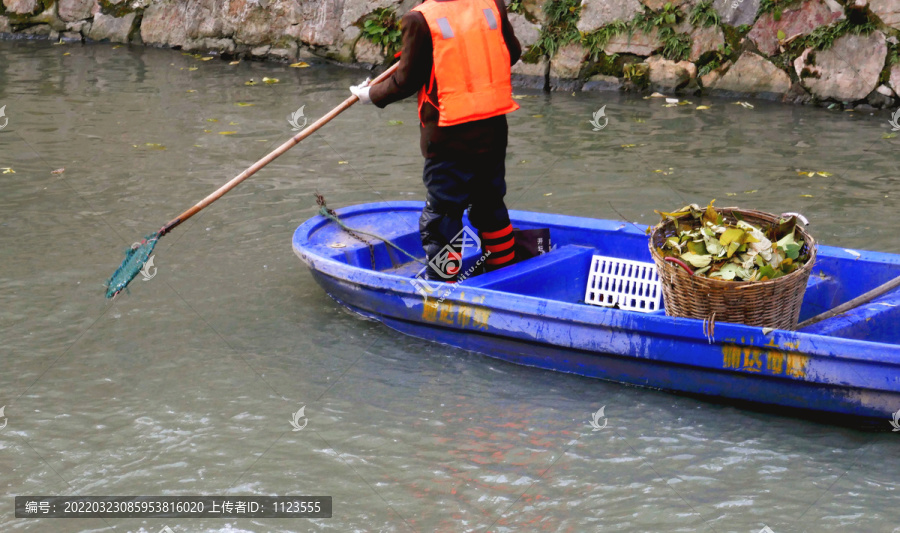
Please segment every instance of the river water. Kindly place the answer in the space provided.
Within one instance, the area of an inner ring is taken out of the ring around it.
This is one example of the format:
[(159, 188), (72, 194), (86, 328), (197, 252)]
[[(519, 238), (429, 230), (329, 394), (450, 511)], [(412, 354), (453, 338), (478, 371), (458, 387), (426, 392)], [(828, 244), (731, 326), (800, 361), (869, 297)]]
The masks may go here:
[[(10, 122), (0, 132), (0, 400), (7, 424), (0, 432), (0, 528), (4, 531), (249, 531), (582, 531), (741, 532), (900, 531), (900, 434), (860, 430), (502, 363), (487, 357), (411, 338), (347, 313), (324, 293), (290, 250), (293, 228), (315, 213), (315, 190), (334, 207), (369, 201), (423, 198), (414, 101), (383, 109), (355, 106), (158, 243), (150, 280), (135, 279), (129, 292), (109, 302), (102, 287), (127, 248), (244, 169), (293, 134), (287, 118), (303, 105), (303, 119), (317, 119), (348, 96), (346, 87), (366, 77), (365, 72), (321, 64), (304, 67), (195, 58), (176, 51), (101, 45), (0, 42), (0, 101)], [(655, 209), (670, 210), (691, 202), (805, 213), (820, 243), (900, 253), (897, 210), (900, 138), (889, 138), (888, 116), (752, 101), (753, 109), (726, 99), (689, 98), (694, 105), (664, 107), (664, 100), (607, 93), (521, 93), (522, 109), (510, 116), (509, 203), (510, 208), (653, 223)], [(143, 495), (331, 495), (334, 517), (327, 519), (15, 519), (13, 495)], [(609, 425), (595, 432), (587, 423), (601, 406)], [(602, 105), (609, 123), (598, 132), (588, 122)], [(292, 416), (303, 406), (304, 430), (293, 431)]]

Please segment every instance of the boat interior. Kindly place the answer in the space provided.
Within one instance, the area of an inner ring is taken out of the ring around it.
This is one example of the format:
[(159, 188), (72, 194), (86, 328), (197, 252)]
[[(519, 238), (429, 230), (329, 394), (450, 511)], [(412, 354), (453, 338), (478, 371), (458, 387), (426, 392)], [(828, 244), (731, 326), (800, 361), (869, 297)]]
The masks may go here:
[[(592, 257), (598, 255), (653, 264), (644, 229), (625, 223), (609, 221), (591, 221), (593, 227), (573, 227), (513, 219), (515, 229), (550, 228), (552, 248), (548, 253), (528, 259), (496, 271), (473, 276), (464, 281), (466, 287), (486, 289), (528, 297), (585, 305), (585, 297)], [(900, 256), (866, 252), (857, 257), (843, 249), (820, 246), (817, 260), (809, 279), (801, 310), (800, 322), (858, 296), (900, 275)], [(413, 279), (424, 266), (379, 239), (363, 236), (369, 244), (351, 236), (332, 222), (320, 226), (309, 238), (319, 254), (352, 266)], [(886, 343), (900, 343), (900, 290), (895, 290), (858, 307), (849, 313), (828, 319), (803, 329), (803, 333), (809, 333)], [(425, 260), (419, 236), (417, 211), (397, 210), (390, 224), (385, 224), (385, 212), (355, 213), (343, 220), (348, 226), (384, 237), (414, 257)], [(462, 272), (467, 272), (480, 258), (481, 251), (471, 247), (464, 251)], [(664, 309), (651, 311), (664, 316)]]

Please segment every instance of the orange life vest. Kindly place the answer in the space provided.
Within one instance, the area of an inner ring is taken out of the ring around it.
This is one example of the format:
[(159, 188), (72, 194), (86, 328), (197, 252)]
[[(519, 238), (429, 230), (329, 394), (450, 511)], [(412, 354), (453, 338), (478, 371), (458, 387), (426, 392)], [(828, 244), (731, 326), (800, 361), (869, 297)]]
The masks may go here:
[[(428, 0), (413, 10), (422, 13), (431, 32), (433, 45), (433, 68), (430, 81), (419, 91), (418, 106), (420, 118), (422, 107), (426, 101), (439, 110), (439, 126), (449, 126), (509, 113), (519, 108), (512, 96), (509, 52), (502, 35), (500, 14), (493, 0), (452, 0), (446, 1)], [(433, 102), (429, 94), (437, 82), (437, 102)]]

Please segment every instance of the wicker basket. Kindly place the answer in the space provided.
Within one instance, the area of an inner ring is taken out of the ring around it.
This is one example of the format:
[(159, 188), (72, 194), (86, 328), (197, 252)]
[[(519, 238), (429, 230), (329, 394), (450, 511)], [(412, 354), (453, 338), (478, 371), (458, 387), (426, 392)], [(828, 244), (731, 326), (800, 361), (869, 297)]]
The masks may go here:
[[(669, 237), (677, 235), (677, 226), (671, 219), (652, 228), (649, 244), (652, 256), (656, 264), (662, 286), (666, 313), (671, 316), (739, 323), (755, 326), (768, 327), (790, 330), (797, 325), (801, 306), (808, 279), (816, 257), (816, 243), (800, 224), (795, 228), (805, 243), (800, 253), (809, 255), (809, 259), (802, 267), (791, 273), (775, 279), (755, 282), (728, 281), (690, 275), (674, 263), (666, 261), (657, 251)], [(780, 217), (764, 212), (734, 208), (717, 208), (718, 212), (731, 224), (738, 222), (733, 213), (739, 213), (743, 220), (758, 227), (765, 227), (777, 222)]]

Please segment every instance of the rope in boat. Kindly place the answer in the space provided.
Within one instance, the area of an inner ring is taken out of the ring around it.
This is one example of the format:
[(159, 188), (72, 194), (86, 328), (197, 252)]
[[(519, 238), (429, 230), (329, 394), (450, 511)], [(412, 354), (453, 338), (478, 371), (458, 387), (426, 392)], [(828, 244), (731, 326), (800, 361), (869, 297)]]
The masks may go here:
[(333, 210), (329, 209), (323, 196), (315, 192), (316, 197), (316, 201), (319, 206), (319, 214), (334, 222), (352, 237), (356, 238), (368, 246), (372, 255), (372, 264), (374, 268), (374, 249), (371, 243), (359, 236), (359, 234), (365, 235), (382, 241), (413, 260), (423, 265), (427, 264), (421, 259), (417, 258), (388, 239), (377, 234), (351, 228), (344, 223)]

